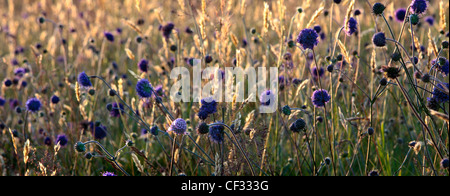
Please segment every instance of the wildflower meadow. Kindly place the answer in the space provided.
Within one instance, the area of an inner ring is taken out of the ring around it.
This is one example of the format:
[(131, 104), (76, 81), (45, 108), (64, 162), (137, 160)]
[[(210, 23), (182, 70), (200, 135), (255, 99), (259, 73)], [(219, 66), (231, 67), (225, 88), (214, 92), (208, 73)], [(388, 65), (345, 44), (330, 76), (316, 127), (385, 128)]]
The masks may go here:
[[(0, 176), (385, 176), (449, 176), (449, 2), (443, 0), (143, 0), (0, 0)], [(186, 189), (193, 189), (193, 185), (187, 184)]]

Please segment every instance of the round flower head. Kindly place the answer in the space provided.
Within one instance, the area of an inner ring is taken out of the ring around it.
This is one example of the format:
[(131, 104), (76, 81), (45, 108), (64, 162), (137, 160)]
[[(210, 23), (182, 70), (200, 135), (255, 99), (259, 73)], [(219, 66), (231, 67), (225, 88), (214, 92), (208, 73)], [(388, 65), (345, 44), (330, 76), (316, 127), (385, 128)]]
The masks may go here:
[(311, 70), (311, 72), (314, 78), (316, 79), (320, 77), (322, 77), (325, 72), (323, 68), (321, 66), (318, 70), (317, 67), (313, 67)]
[(111, 42), (114, 42), (114, 35), (112, 33), (108, 32), (104, 32), (104, 35), (107, 40)]
[(417, 14), (421, 14), (425, 12), (426, 11), (428, 6), (428, 2), (425, 0), (413, 0), (410, 5), (410, 12)]
[(442, 168), (447, 169), (449, 168), (449, 159), (448, 158), (444, 158), (440, 163)]
[(449, 73), (449, 60), (443, 57), (441, 57), (439, 61), (439, 63), (437, 67), (437, 70), (443, 74), (441, 75), (447, 76)]
[(4, 106), (6, 102), (6, 100), (1, 97), (0, 98), (0, 106)]
[(41, 102), (36, 98), (30, 98), (26, 103), (27, 110), (32, 112), (36, 112), (40, 109), (41, 105)]
[(317, 32), (315, 30), (311, 29), (303, 29), (298, 36), (297, 41), (303, 48), (304, 49), (311, 49), (311, 50), (318, 44), (318, 40), (319, 36)]
[(289, 129), (292, 131), (297, 133), (306, 129), (306, 122), (302, 119), (298, 119), (290, 125)]
[(175, 26), (173, 23), (170, 23), (166, 24), (167, 25), (161, 27), (161, 30), (163, 34), (163, 38), (164, 36), (167, 40), (168, 39), (171, 33)]
[(406, 14), (406, 9), (404, 8), (400, 8), (396, 10), (395, 13), (395, 20), (399, 22), (403, 22), (405, 18)]
[(117, 176), (117, 175), (111, 172), (106, 172), (102, 173), (102, 176)]
[(82, 86), (80, 87), (88, 88), (92, 86), (92, 84), (90, 80), (88, 75), (83, 71), (84, 72), (81, 72), (78, 76), (78, 83)]
[(348, 21), (348, 30), (347, 28), (346, 33), (349, 37), (350, 36), (357, 31), (357, 22), (355, 18), (351, 17)]
[(386, 38), (384, 33), (383, 32), (379, 32), (375, 34), (374, 35), (372, 39), (373, 44), (378, 47), (384, 47), (386, 44)]
[(158, 136), (159, 129), (157, 125), (153, 125), (155, 126), (151, 127), (150, 132), (151, 134), (156, 136), (157, 134)]
[(153, 88), (152, 86), (147, 79), (141, 79), (141, 81), (140, 79), (136, 85), (136, 91), (140, 97), (145, 98), (150, 98), (153, 92)]
[(371, 171), (370, 171), (368, 175), (371, 176), (379, 176), (379, 172), (377, 170), (373, 170)]
[(92, 131), (92, 133), (95, 139), (100, 140), (106, 137), (107, 135), (107, 130), (105, 126), (103, 125), (98, 125), (100, 126), (95, 126), (95, 127)]
[(323, 89), (319, 89), (319, 90), (314, 91), (312, 96), (311, 98), (313, 103), (315, 107), (321, 107), (325, 106), (325, 105), (331, 98), (327, 91)]
[(322, 29), (320, 25), (317, 25), (312, 28), (318, 33), (320, 33)]
[(112, 107), (110, 111), (110, 116), (113, 117), (120, 117), (121, 113), (123, 114), (124, 106), (120, 103), (115, 102), (111, 104)]
[(205, 134), (209, 132), (209, 127), (205, 122), (201, 122), (197, 128), (197, 133), (200, 134)]
[(217, 112), (217, 103), (212, 97), (208, 97), (208, 98), (201, 99), (201, 106), (198, 115), (200, 119), (204, 120), (206, 119), (208, 115), (213, 114)]
[(186, 134), (187, 125), (185, 120), (181, 118), (177, 118), (179, 119), (174, 120), (168, 130), (170, 132), (174, 132), (179, 135), (182, 134)]
[(271, 90), (267, 90), (263, 92), (260, 96), (260, 101), (262, 105), (267, 106), (271, 105), (271, 100), (275, 100), (275, 96), (273, 92)]
[(164, 96), (164, 90), (162, 86), (163, 85), (159, 85), (157, 86), (156, 86), (154, 90), (156, 95), (160, 96)]
[(51, 101), (54, 105), (55, 104), (59, 103), (60, 99), (58, 96), (54, 95), (51, 97)]
[(209, 136), (210, 140), (216, 143), (222, 143), (224, 140), (224, 126), (219, 125), (209, 126)]
[(60, 134), (62, 135), (58, 135), (56, 139), (56, 143), (59, 143), (61, 147), (62, 146), (65, 146), (68, 142), (68, 140), (65, 134)]
[(138, 65), (139, 69), (143, 72), (147, 72), (148, 70), (148, 61), (145, 59), (141, 59), (138, 63)]
[(49, 146), (53, 143), (52, 142), (51, 138), (47, 136), (46, 138), (45, 136), (44, 143), (45, 145)]
[(386, 8), (382, 3), (375, 3), (372, 8), (372, 12), (376, 15), (380, 15), (383, 14), (383, 13)]
[(425, 19), (426, 22), (431, 26), (435, 25), (434, 24), (434, 18), (431, 16), (427, 16)]

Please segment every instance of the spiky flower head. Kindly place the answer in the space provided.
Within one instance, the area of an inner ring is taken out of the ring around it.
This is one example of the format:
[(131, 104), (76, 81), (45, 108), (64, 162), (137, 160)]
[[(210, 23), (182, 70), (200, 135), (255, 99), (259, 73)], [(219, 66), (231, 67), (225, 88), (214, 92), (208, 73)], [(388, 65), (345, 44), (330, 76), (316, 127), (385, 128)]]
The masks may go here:
[(320, 89), (315, 91), (314, 91), (312, 96), (311, 98), (313, 103), (315, 107), (321, 107), (325, 106), (326, 103), (330, 101), (331, 97), (326, 90), (322, 89)]
[(27, 110), (32, 112), (36, 112), (39, 111), (42, 104), (41, 103), (39, 100), (40, 99), (34, 98), (30, 98), (26, 103)]
[(383, 71), (388, 78), (395, 79), (400, 76), (400, 73), (401, 69), (396, 67), (386, 66), (382, 66), (381, 70)]
[(88, 75), (83, 71), (84, 72), (81, 72), (78, 76), (78, 83), (79, 83), (81, 87), (85, 88), (89, 88), (92, 87), (92, 84)]
[(179, 135), (182, 134), (186, 134), (187, 125), (185, 120), (181, 118), (177, 118), (179, 119), (174, 120), (168, 130), (170, 132), (174, 132), (174, 133)]
[(139, 96), (143, 98), (149, 98), (151, 97), (153, 92), (153, 88), (149, 81), (146, 79), (142, 79), (138, 81), (136, 85), (136, 91)]
[(303, 29), (299, 34), (297, 40), (297, 41), (303, 48), (304, 49), (310, 49), (312, 50), (317, 44), (318, 46), (319, 39), (318, 41), (319, 36), (317, 32), (313, 29)]

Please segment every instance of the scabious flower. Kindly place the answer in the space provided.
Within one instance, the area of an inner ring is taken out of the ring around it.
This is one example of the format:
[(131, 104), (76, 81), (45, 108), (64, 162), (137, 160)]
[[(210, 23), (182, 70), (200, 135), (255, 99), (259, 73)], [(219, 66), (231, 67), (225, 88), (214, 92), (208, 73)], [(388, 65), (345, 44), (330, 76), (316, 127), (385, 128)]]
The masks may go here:
[(348, 30), (347, 28), (346, 33), (349, 37), (350, 36), (357, 31), (357, 20), (355, 18), (351, 17), (350, 18), (348, 21)]
[(149, 81), (146, 79), (142, 79), (138, 81), (136, 85), (136, 91), (140, 97), (145, 98), (149, 98), (151, 97), (153, 92), (153, 88)]
[(26, 103), (27, 110), (32, 112), (36, 112), (40, 109), (41, 105), (41, 102), (36, 98), (30, 98)]
[(306, 129), (306, 122), (302, 119), (298, 119), (290, 125), (289, 129), (292, 131), (297, 133)]
[(88, 75), (83, 71), (84, 72), (81, 72), (78, 76), (78, 83), (82, 86), (80, 87), (87, 88), (88, 88), (92, 86), (92, 84), (90, 80)]
[(275, 100), (275, 96), (273, 92), (271, 90), (267, 90), (265, 91), (260, 95), (260, 99), (261, 105), (268, 106), (272, 105), (271, 104), (271, 100)]
[(320, 33), (322, 29), (320, 25), (317, 25), (312, 28), (318, 33)]
[(201, 122), (198, 126), (197, 129), (197, 133), (200, 134), (205, 134), (209, 132), (209, 127), (205, 122)]
[(444, 81), (444, 83), (440, 83), (435, 87), (434, 88), (432, 94), (433, 94), (433, 98), (435, 98), (438, 103), (444, 103), (449, 101), (449, 95), (441, 91), (446, 89), (448, 92), (449, 87), (449, 83), (445, 83)]
[(105, 171), (107, 172), (102, 173), (102, 176), (117, 176), (117, 175), (111, 172)]
[(396, 10), (395, 13), (395, 20), (399, 22), (404, 22), (404, 21), (406, 14), (406, 9), (404, 8), (400, 8)]
[(160, 85), (156, 86), (154, 90), (156, 94), (156, 95), (160, 96), (164, 96), (164, 90), (162, 86), (163, 85)]
[(51, 101), (54, 105), (55, 104), (59, 103), (60, 99), (58, 96), (54, 95), (51, 97)]
[(384, 47), (386, 44), (386, 38), (384, 33), (383, 32), (379, 32), (375, 34), (374, 35), (372, 39), (373, 44), (378, 47)]
[(224, 140), (224, 126), (220, 125), (209, 126), (209, 136), (210, 140), (216, 143), (222, 143)]
[(393, 79), (395, 79), (400, 76), (400, 73), (401, 69), (399, 68), (387, 66), (382, 66), (381, 68), (382, 72), (384, 72), (387, 77)]
[(56, 143), (57, 143), (61, 144), (59, 145), (63, 147), (64, 146), (68, 143), (68, 140), (65, 134), (61, 134), (57, 136), (56, 139)]
[(107, 40), (111, 42), (114, 42), (114, 35), (112, 33), (108, 32), (104, 32), (104, 35)]
[(375, 3), (372, 7), (372, 11), (375, 15), (379, 15), (383, 14), (383, 13), (386, 8), (382, 3), (377, 3), (379, 2)]
[(426, 22), (431, 26), (435, 25), (434, 24), (434, 20), (435, 21), (433, 17), (431, 16), (427, 16), (425, 19)]
[(424, 13), (427, 9), (428, 5), (428, 2), (425, 0), (413, 0), (410, 5), (410, 11), (411, 13), (420, 14)]
[(4, 98), (0, 97), (0, 106), (4, 106), (6, 102), (6, 100)]
[(322, 89), (320, 89), (315, 91), (314, 91), (312, 96), (311, 98), (313, 103), (315, 107), (321, 107), (325, 106), (326, 103), (330, 101), (331, 97), (326, 90)]
[(164, 26), (161, 27), (161, 30), (164, 38), (165, 37), (167, 39), (168, 39), (171, 33), (175, 26), (173, 23), (170, 22)]
[(447, 76), (449, 73), (449, 60), (443, 57), (438, 58), (440, 59), (435, 59), (431, 61), (431, 65), (434, 65), (438, 71), (442, 73), (442, 75)]
[(303, 48), (304, 49), (311, 49), (311, 50), (317, 45), (318, 45), (319, 40), (318, 42), (319, 35), (315, 30), (311, 29), (303, 29), (298, 36), (297, 41)]
[(95, 139), (100, 140), (106, 137), (107, 135), (107, 128), (103, 125), (99, 124), (101, 125), (95, 126), (96, 127), (92, 129), (92, 135), (93, 135)]
[(187, 125), (185, 120), (181, 118), (177, 118), (179, 119), (174, 120), (168, 130), (170, 132), (174, 132), (174, 133), (179, 135), (182, 134), (186, 134)]
[(312, 76), (313, 74), (314, 79), (318, 79), (318, 78), (322, 77), (325, 72), (323, 68), (321, 66), (318, 70), (317, 67), (313, 67), (311, 70)]
[(368, 176), (379, 176), (379, 172), (377, 170), (373, 170), (369, 172)]
[(444, 158), (440, 163), (442, 168), (446, 169), (449, 168), (449, 159), (448, 158)]
[(52, 142), (51, 138), (47, 136), (47, 137), (44, 138), (44, 144), (48, 146), (49, 146), (53, 143)]
[(138, 66), (141, 71), (146, 73), (148, 70), (148, 61), (146, 59), (142, 59), (138, 62)]
[(124, 108), (123, 104), (115, 102), (111, 104), (112, 107), (110, 111), (110, 116), (113, 117), (120, 117), (121, 113), (123, 114), (124, 112), (123, 113)]
[(208, 97), (208, 98), (201, 99), (201, 106), (199, 110), (198, 116), (201, 120), (205, 120), (208, 116), (208, 115), (213, 114), (217, 112), (217, 103), (212, 97)]
[(26, 69), (21, 67), (17, 68), (14, 70), (14, 75), (20, 78), (24, 76), (23, 75), (26, 73)]

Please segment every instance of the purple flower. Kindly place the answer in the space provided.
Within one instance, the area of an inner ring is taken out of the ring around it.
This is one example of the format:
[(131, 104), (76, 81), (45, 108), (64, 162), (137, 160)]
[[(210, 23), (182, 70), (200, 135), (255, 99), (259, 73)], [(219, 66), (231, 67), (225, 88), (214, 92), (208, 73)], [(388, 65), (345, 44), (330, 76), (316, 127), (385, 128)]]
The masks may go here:
[(357, 22), (355, 18), (351, 17), (348, 21), (348, 30), (347, 28), (346, 33), (349, 37), (350, 36), (357, 31)]
[(153, 92), (153, 88), (152, 86), (147, 79), (140, 79), (136, 85), (136, 91), (140, 97), (145, 98), (149, 98), (151, 97)]
[(104, 35), (107, 40), (111, 42), (114, 42), (114, 35), (112, 33), (108, 32), (104, 32)]
[(208, 115), (213, 114), (217, 112), (217, 102), (211, 97), (207, 97), (209, 98), (205, 98), (201, 99), (201, 106), (199, 110), (198, 116), (201, 120), (205, 120), (208, 116)]
[(315, 107), (321, 107), (325, 106), (326, 103), (330, 101), (331, 98), (327, 91), (323, 89), (319, 89), (319, 90), (314, 91), (312, 96), (311, 98), (313, 103)]
[(92, 84), (90, 80), (88, 75), (83, 71), (84, 72), (81, 72), (78, 76), (78, 83), (82, 86), (80, 87), (87, 88), (88, 88), (92, 86)]
[(406, 14), (406, 9), (404, 8), (400, 8), (396, 10), (395, 13), (395, 20), (399, 22), (404, 22), (404, 21)]
[(386, 44), (386, 38), (384, 33), (383, 32), (379, 32), (375, 34), (374, 35), (372, 39), (373, 44), (378, 47), (384, 47)]
[(317, 67), (313, 67), (311, 70), (311, 72), (314, 78), (317, 79), (320, 77), (322, 77), (325, 72), (323, 68), (321, 66), (318, 70)]
[(102, 176), (117, 176), (117, 175), (111, 172), (106, 172), (102, 173)]
[(224, 140), (224, 126), (220, 125), (209, 126), (209, 136), (210, 140), (216, 143), (222, 143)]
[(64, 146), (68, 143), (68, 140), (65, 134), (62, 134), (58, 135), (56, 139), (56, 143), (57, 143), (61, 144), (59, 145), (63, 147)]
[(26, 103), (27, 110), (32, 112), (36, 112), (40, 109), (41, 105), (41, 102), (36, 98), (33, 98), (29, 99)]
[(177, 118), (179, 119), (174, 120), (168, 130), (170, 132), (174, 132), (174, 133), (179, 135), (182, 134), (186, 134), (187, 125), (185, 120), (181, 118)]
[(138, 65), (139, 69), (143, 72), (147, 72), (148, 70), (148, 61), (145, 59), (141, 59), (138, 63)]
[(425, 19), (426, 22), (431, 26), (435, 25), (434, 24), (434, 20), (435, 21), (433, 17), (431, 16), (427, 16)]
[(410, 7), (410, 12), (417, 14), (421, 14), (425, 12), (426, 11), (428, 6), (428, 2), (425, 0), (413, 0), (411, 4), (410, 3), (411, 9)]
[(311, 29), (303, 29), (298, 36), (297, 41), (303, 48), (304, 49), (311, 49), (311, 50), (317, 45), (319, 41), (318, 40), (319, 36), (315, 30)]
[(60, 99), (58, 96), (54, 95), (51, 97), (51, 101), (54, 105), (55, 104), (59, 103)]
[(6, 100), (1, 97), (0, 98), (0, 106), (4, 106), (6, 102)]
[(112, 102), (112, 107), (110, 111), (110, 116), (113, 117), (120, 117), (121, 113), (123, 114), (124, 106), (120, 103), (114, 102), (113, 104)]
[(164, 38), (169, 39), (169, 37), (171, 33), (175, 26), (173, 23), (170, 22), (164, 26), (161, 27), (161, 30)]
[(107, 128), (103, 125), (98, 125), (100, 126), (96, 126), (93, 130), (92, 128), (92, 133), (95, 139), (100, 140), (106, 137), (107, 135)]

